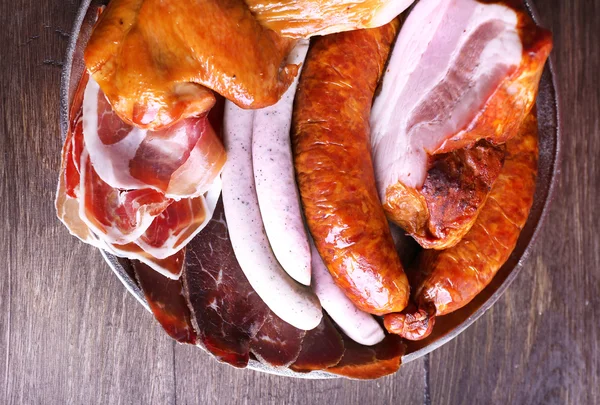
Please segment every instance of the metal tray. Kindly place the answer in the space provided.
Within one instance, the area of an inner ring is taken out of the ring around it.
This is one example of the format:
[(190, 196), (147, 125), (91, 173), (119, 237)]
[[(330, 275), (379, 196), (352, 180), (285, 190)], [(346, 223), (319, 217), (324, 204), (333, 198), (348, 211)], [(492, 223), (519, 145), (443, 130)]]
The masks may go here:
[[(421, 342), (408, 342), (407, 351), (402, 360), (406, 363), (421, 357), (450, 341), (465, 330), (488, 310), (499, 299), (526, 264), (548, 212), (559, 174), (561, 150), (561, 127), (556, 80), (551, 56), (542, 76), (539, 93), (537, 101), (540, 149), (538, 175), (533, 205), (527, 222), (520, 236), (516, 247), (511, 256), (492, 281), (470, 304), (453, 313), (436, 319), (436, 326), (431, 336)], [(60, 116), (61, 134), (64, 141), (68, 127), (68, 114), (71, 101), (85, 67), (83, 61), (83, 51), (88, 40), (95, 20), (97, 7), (106, 4), (107, 0), (83, 0), (75, 21), (62, 72)], [(107, 263), (131, 294), (148, 310), (150, 310), (142, 292), (127, 271), (123, 261), (103, 251), (101, 252)], [(251, 359), (248, 368), (263, 372), (298, 378), (321, 379), (338, 377), (325, 372), (297, 373), (287, 369), (270, 367)], [(540, 24), (538, 13), (530, 0), (526, 0), (527, 7), (536, 22)]]

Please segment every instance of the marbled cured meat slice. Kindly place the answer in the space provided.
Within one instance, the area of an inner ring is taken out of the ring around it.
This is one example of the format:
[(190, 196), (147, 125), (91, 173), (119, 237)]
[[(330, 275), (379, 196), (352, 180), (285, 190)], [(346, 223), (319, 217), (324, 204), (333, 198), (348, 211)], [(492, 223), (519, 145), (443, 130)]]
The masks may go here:
[(113, 188), (99, 178), (89, 160), (88, 154), (85, 150), (81, 155), (80, 178), (80, 217), (90, 228), (95, 233), (109, 243), (116, 244), (126, 244), (134, 241), (138, 238), (148, 229), (155, 217), (159, 215), (171, 204), (172, 200), (167, 198), (161, 193), (151, 189), (127, 190), (121, 190)]
[(208, 189), (220, 172), (226, 159), (226, 155), (221, 142), (213, 130), (206, 116), (185, 119), (165, 129), (157, 131), (150, 131), (130, 126), (121, 120), (113, 110), (96, 82), (91, 77), (87, 83), (83, 100), (83, 130), (86, 148), (89, 153), (91, 162), (99, 177), (112, 187), (122, 189), (133, 189), (150, 188), (163, 193), (168, 197), (176, 199), (201, 196)]
[(399, 368), (401, 364), (401, 358), (406, 350), (401, 338), (395, 335), (387, 335), (383, 341), (374, 346), (370, 347), (360, 345), (348, 338), (344, 337), (345, 352), (342, 358), (338, 364), (325, 370), (331, 373), (355, 379), (374, 379), (395, 373)]
[(181, 343), (196, 344), (196, 334), (192, 325), (191, 318), (191, 314), (183, 294), (183, 287), (180, 280), (171, 280), (163, 276), (141, 262), (134, 261), (133, 265), (137, 280), (155, 317), (169, 336)]
[(188, 244), (208, 223), (212, 217), (216, 204), (221, 192), (221, 181), (217, 176), (206, 195), (194, 198), (188, 198), (173, 202), (158, 216), (154, 220), (150, 226), (142, 236), (135, 241), (138, 246), (155, 258), (163, 259), (174, 254)]
[(269, 310), (250, 285), (239, 266), (229, 239), (222, 204), (219, 200), (212, 219), (201, 233), (192, 240), (187, 251), (186, 267), (183, 273), (183, 279), (187, 298), (191, 308), (200, 343), (219, 360), (237, 367), (245, 367), (249, 359), (249, 343), (263, 325)]
[(306, 331), (298, 329), (277, 317), (272, 311), (269, 311), (266, 319), (260, 330), (250, 341), (250, 350), (260, 361), (275, 367), (286, 367), (292, 364), (299, 356), (302, 346), (303, 338), (305, 337)]
[(345, 351), (343, 338), (329, 318), (330, 317), (324, 315), (320, 324), (314, 329), (306, 332), (302, 343), (302, 347), (297, 359), (289, 368), (298, 372), (307, 372), (315, 370), (322, 370), (334, 366), (339, 363), (343, 356)]

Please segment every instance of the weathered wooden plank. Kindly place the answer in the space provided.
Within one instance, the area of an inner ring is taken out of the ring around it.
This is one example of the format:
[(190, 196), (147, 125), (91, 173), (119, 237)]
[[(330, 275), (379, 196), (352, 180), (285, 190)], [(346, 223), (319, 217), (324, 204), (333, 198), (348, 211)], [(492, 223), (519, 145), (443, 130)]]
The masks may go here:
[(425, 384), (424, 361), (420, 360), (404, 365), (396, 375), (373, 381), (353, 381), (345, 379), (325, 380), (303, 380), (264, 374), (250, 370), (237, 370), (227, 365), (217, 363), (196, 348), (178, 345), (175, 350), (175, 370), (177, 381), (177, 404), (214, 404), (225, 403), (233, 405), (274, 404), (367, 404), (371, 405), (388, 404), (422, 404), (424, 400)]
[(508, 403), (513, 404), (596, 404), (600, 395), (600, 309), (600, 240), (597, 235), (599, 223), (597, 207), (600, 194), (600, 170), (597, 162), (600, 155), (600, 126), (599, 122), (600, 98), (597, 67), (600, 63), (598, 44), (600, 30), (591, 15), (599, 15), (600, 3), (592, 1), (538, 1), (544, 23), (554, 32), (556, 66), (562, 95), (563, 119), (563, 151), (562, 178), (549, 216), (535, 249), (518, 279), (493, 309), (454, 341), (434, 352), (431, 357), (431, 384), (432, 404)]

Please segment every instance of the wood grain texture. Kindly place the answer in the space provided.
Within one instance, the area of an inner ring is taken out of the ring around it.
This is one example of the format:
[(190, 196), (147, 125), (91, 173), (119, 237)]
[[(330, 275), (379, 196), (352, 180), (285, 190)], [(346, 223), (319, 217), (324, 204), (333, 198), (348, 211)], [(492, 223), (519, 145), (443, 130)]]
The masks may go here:
[(362, 403), (459, 404), (500, 403), (523, 404), (594, 404), (600, 397), (600, 250), (598, 200), (600, 196), (600, 171), (597, 160), (600, 155), (600, 82), (598, 78), (600, 32), (596, 20), (600, 12), (600, 0), (536, 0), (546, 26), (554, 31), (556, 46), (554, 54), (562, 97), (564, 142), (561, 182), (552, 208), (535, 250), (515, 283), (492, 309), (463, 334), (425, 359), (406, 365), (399, 374), (373, 382), (295, 380), (233, 369), (215, 362), (198, 349), (175, 344), (162, 332), (151, 316), (129, 295), (104, 263), (99, 253), (73, 239), (54, 216), (53, 200), (61, 146), (58, 123), (60, 68), (78, 1), (44, 0), (13, 0), (0, 3), (0, 92), (0, 257), (6, 258), (0, 269), (0, 404), (202, 404), (220, 403), (249, 404)]

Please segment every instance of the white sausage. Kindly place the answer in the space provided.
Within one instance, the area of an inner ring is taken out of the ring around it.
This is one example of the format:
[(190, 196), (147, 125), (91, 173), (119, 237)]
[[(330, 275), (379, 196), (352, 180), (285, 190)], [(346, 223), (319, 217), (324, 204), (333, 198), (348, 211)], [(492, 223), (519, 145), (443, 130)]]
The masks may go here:
[[(311, 281), (311, 258), (308, 238), (302, 216), (295, 176), (291, 146), (290, 131), (294, 99), (299, 75), (276, 105), (255, 111), (252, 139), (252, 154), (257, 194), (265, 230), (276, 258), (287, 273), (298, 282), (308, 286)], [(303, 63), (309, 47), (309, 40), (300, 40), (286, 61), (294, 64)]]
[(340, 328), (353, 340), (358, 343), (369, 346), (376, 344), (383, 340), (385, 336), (384, 331), (376, 320), (369, 314), (360, 310), (349, 300), (341, 289), (337, 286), (312, 241), (311, 239), (312, 261), (312, 269), (313, 273), (312, 282), (313, 291), (317, 294), (323, 308), (331, 317)]
[(240, 266), (252, 287), (272, 311), (284, 321), (299, 329), (308, 330), (315, 328), (321, 322), (322, 312), (318, 299), (309, 289), (297, 283), (285, 273), (272, 252), (263, 225), (254, 183), (251, 146), (254, 111), (241, 109), (230, 102), (226, 102), (223, 127), (225, 145), (228, 156), (222, 174), (224, 208), (230, 237), (235, 254)]

